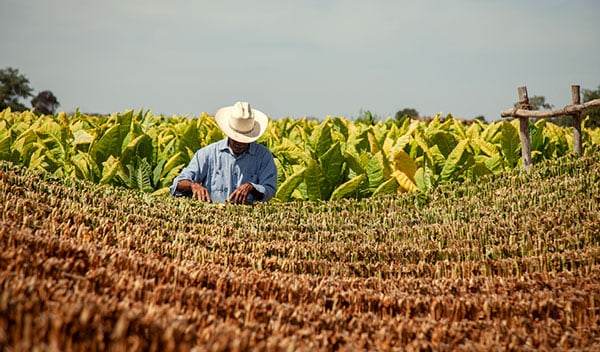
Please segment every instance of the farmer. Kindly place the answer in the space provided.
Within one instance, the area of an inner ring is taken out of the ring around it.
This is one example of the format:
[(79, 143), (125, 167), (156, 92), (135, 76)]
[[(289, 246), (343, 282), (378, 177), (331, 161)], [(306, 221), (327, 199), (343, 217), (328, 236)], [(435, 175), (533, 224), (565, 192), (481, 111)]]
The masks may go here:
[(233, 106), (223, 107), (216, 112), (215, 117), (217, 124), (227, 137), (202, 148), (197, 151), (190, 162), (174, 180), (170, 190), (171, 194), (175, 196), (188, 196), (204, 202), (208, 202), (244, 204), (255, 201), (269, 201), (276, 193), (277, 171), (272, 155), (268, 148), (255, 142), (265, 131), (268, 123), (268, 117), (262, 112), (252, 108), (248, 102), (237, 102)]

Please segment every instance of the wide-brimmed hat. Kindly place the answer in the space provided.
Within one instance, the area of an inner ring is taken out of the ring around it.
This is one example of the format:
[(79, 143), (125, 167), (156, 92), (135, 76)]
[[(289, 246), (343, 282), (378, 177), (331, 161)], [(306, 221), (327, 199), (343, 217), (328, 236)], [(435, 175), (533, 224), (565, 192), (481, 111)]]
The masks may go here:
[(252, 108), (248, 102), (237, 102), (232, 106), (224, 107), (218, 110), (215, 115), (215, 120), (223, 132), (229, 137), (237, 142), (248, 143), (255, 141), (264, 133), (268, 124), (268, 119), (267, 115), (260, 111)]

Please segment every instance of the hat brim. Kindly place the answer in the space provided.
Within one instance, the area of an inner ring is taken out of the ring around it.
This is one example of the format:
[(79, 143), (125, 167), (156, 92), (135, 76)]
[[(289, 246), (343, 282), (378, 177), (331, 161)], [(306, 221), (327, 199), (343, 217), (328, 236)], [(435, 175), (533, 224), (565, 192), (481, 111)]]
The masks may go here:
[(265, 131), (268, 124), (268, 119), (267, 115), (260, 111), (252, 108), (254, 115), (254, 125), (253, 129), (246, 133), (241, 133), (234, 130), (230, 127), (229, 121), (233, 107), (232, 105), (227, 107), (224, 107), (218, 110), (215, 115), (215, 120), (220, 128), (227, 136), (236, 141), (242, 143), (250, 143), (256, 141)]

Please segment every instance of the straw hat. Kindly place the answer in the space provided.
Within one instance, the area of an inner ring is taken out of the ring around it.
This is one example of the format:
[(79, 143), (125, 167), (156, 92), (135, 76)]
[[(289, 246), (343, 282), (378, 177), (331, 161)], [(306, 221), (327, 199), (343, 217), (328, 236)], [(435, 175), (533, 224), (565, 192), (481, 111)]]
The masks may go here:
[(265, 132), (268, 122), (268, 117), (262, 112), (252, 108), (248, 102), (237, 102), (232, 106), (224, 107), (218, 110), (215, 115), (215, 120), (223, 132), (229, 137), (237, 142), (248, 143), (255, 141)]

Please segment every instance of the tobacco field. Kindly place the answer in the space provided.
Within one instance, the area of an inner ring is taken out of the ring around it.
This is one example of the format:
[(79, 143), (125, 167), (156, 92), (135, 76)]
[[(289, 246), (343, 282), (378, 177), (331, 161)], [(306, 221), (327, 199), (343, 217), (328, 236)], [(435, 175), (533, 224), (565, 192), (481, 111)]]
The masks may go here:
[[(518, 120), (487, 123), (476, 120), (467, 125), (449, 115), (443, 118), (436, 115), (430, 123), (406, 118), (371, 123), (327, 116), (324, 121), (288, 118), (271, 121), (265, 134), (258, 140), (273, 152), (278, 171), (277, 201), (357, 199), (386, 194), (420, 191), (426, 192), (442, 184), (469, 180), (476, 182), (481, 176), (494, 175), (520, 167), (521, 155)], [(213, 118), (206, 113), (194, 118), (183, 116), (156, 116), (150, 111), (127, 111), (106, 116), (92, 116), (80, 113), (37, 116), (30, 111), (15, 113), (8, 109), (0, 112), (0, 159), (33, 169), (46, 171), (56, 176), (68, 176), (97, 183), (134, 189), (149, 193), (166, 194), (173, 179), (190, 160), (196, 150), (225, 137)], [(573, 128), (564, 128), (543, 119), (530, 124), (532, 159), (533, 163), (568, 155), (573, 149)], [(583, 148), (588, 155), (600, 149), (600, 130), (585, 127), (588, 120), (584, 118), (582, 132)]]
[(60, 114), (36, 120), (30, 113), (0, 112), (0, 304), (0, 351), (333, 351), (374, 351), (600, 350), (600, 159), (598, 130), (584, 129), (584, 157), (571, 156), (568, 130), (542, 121), (531, 125), (534, 164), (529, 172), (520, 170), (518, 132), (510, 121), (465, 126), (450, 117), (427, 123), (406, 120), (366, 126), (336, 118), (320, 122), (285, 120), (274, 123), (262, 141), (275, 153), (281, 176), (278, 197), (269, 203), (246, 206), (207, 204), (163, 194), (192, 148), (223, 138), (207, 119), (166, 118), (130, 113), (94, 118), (83, 115), (70, 119)]
[(218, 206), (66, 178), (4, 162), (0, 166), (0, 333), (1, 350), (171, 351), (182, 350), (239, 351), (251, 349), (268, 351), (363, 350), (592, 350), (600, 348), (600, 154), (578, 158), (568, 157), (538, 163), (529, 174), (519, 170), (441, 186), (428, 193), (415, 192), (353, 200), (257, 204), (252, 206)]

